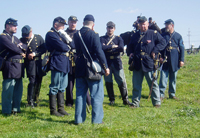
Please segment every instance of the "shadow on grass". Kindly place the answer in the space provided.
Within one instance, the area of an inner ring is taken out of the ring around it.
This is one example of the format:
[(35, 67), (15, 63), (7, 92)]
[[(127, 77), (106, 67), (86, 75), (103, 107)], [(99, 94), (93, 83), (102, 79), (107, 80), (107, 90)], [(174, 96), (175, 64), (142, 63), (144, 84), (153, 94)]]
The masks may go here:
[(148, 96), (146, 95), (141, 95), (141, 98), (148, 99)]

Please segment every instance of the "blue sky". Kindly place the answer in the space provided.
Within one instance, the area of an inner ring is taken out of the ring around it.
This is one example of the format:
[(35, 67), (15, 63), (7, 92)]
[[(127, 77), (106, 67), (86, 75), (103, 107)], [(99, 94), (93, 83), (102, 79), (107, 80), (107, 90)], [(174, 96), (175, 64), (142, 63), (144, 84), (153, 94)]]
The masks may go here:
[(50, 30), (54, 18), (60, 16), (67, 20), (70, 15), (75, 15), (78, 19), (77, 29), (80, 29), (82, 27), (83, 19), (86, 14), (90, 14), (94, 15), (95, 19), (95, 31), (99, 33), (100, 36), (105, 34), (106, 30), (106, 23), (109, 21), (113, 21), (116, 25), (116, 29), (115, 34), (118, 35), (123, 32), (130, 31), (133, 29), (132, 25), (135, 20), (137, 16), (141, 14), (147, 17), (152, 17), (157, 23), (160, 28), (164, 27), (164, 21), (170, 18), (174, 20), (175, 24), (175, 31), (179, 32), (182, 36), (185, 44), (185, 48), (189, 48), (188, 37), (188, 31), (190, 28), (190, 44), (194, 44), (197, 48), (200, 44), (200, 16), (199, 18), (200, 10), (200, 0), (150, 0), (110, 0), (83, 0), (85, 1), (77, 0), (33, 0), (35, 1), (27, 0), (0, 0), (0, 10), (1, 8), (0, 17), (0, 30), (2, 30), (3, 32), (5, 21), (10, 17), (14, 18), (18, 20), (18, 32), (15, 34), (18, 38), (21, 37), (21, 28), (25, 25), (30, 25), (33, 29), (33, 33), (42, 35), (45, 39), (45, 34)]

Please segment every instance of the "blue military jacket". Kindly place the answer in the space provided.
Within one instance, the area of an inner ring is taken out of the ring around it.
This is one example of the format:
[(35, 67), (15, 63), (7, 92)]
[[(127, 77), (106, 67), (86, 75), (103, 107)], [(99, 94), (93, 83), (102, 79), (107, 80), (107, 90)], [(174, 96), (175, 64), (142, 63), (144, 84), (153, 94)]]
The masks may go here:
[[(30, 38), (29, 40), (26, 38), (20, 38), (21, 42), (27, 45), (28, 48), (27, 49), (25, 62), (26, 72), (28, 77), (33, 76), (31, 75), (36, 75), (36, 74), (40, 76), (41, 76), (45, 75), (43, 71), (42, 70), (42, 66), (41, 61), (42, 63), (41, 56), (42, 54), (46, 52), (46, 47), (44, 41), (44, 40), (40, 35), (34, 34), (33, 38)], [(31, 60), (28, 59), (28, 54), (35, 52), (35, 57)]]
[[(46, 48), (47, 46), (48, 51), (52, 53), (54, 51), (56, 51), (56, 53), (62, 53), (69, 52), (70, 48), (68, 46), (65, 42), (64, 38), (61, 37), (57, 31), (53, 28), (46, 34), (46, 40), (45, 38), (46, 44)], [(54, 54), (51, 56), (50, 65), (50, 69), (53, 70), (59, 71), (61, 72), (68, 73), (70, 70), (69, 56), (68, 58), (66, 55), (60, 54)]]
[[(1, 57), (5, 57), (7, 55), (6, 61), (4, 67), (2, 71), (3, 77), (3, 79), (17, 79), (23, 77), (24, 77), (24, 65), (23, 63), (15, 62), (11, 62), (17, 59), (23, 61), (21, 54), (25, 52), (27, 48), (26, 45), (22, 45), (23, 50), (17, 46), (17, 45), (22, 42), (16, 37), (10, 34), (4, 30), (2, 34), (0, 36), (0, 55)], [(13, 42), (12, 44), (12, 40), (13, 38)], [(8, 56), (7, 54), (8, 52)]]
[[(114, 36), (114, 38), (108, 45), (108, 43), (113, 36), (110, 37), (107, 35), (100, 37), (101, 45), (102, 43), (102, 48), (105, 54), (107, 61), (108, 67), (110, 67), (113, 62), (115, 68), (118, 70), (122, 69), (122, 62), (120, 56), (120, 52), (123, 52), (124, 50), (124, 44), (122, 38), (119, 36)], [(116, 48), (112, 48), (112, 45), (118, 45), (118, 47)]]
[[(99, 60), (101, 65), (104, 70), (108, 68), (104, 52), (103, 53), (102, 47), (100, 41), (99, 35), (89, 28), (87, 27), (82, 27), (80, 30), (80, 32), (82, 36), (83, 40), (85, 43), (93, 59), (94, 60), (98, 59)], [(76, 78), (82, 77), (86, 77), (86, 61), (83, 55), (81, 47), (83, 46), (83, 44), (78, 34), (78, 32), (77, 31), (74, 35), (74, 41), (76, 49), (77, 57), (75, 64), (76, 62), (76, 69), (75, 74), (76, 72)], [(89, 59), (89, 56), (86, 57)]]
[[(166, 55), (167, 57), (167, 62), (163, 64), (163, 70), (167, 70), (169, 69), (173, 71), (173, 72), (178, 70), (180, 68), (179, 63), (181, 61), (185, 62), (184, 61), (184, 46), (182, 36), (178, 33), (174, 31), (175, 32), (171, 34), (167, 32), (164, 32), (162, 35), (163, 37), (166, 41), (167, 45), (163, 51), (162, 50), (162, 55)], [(174, 48), (171, 49), (169, 48), (170, 46)]]
[(131, 41), (128, 46), (127, 56), (128, 54), (129, 56), (131, 52), (132, 53), (134, 54), (134, 60), (135, 64), (134, 65), (136, 70), (138, 70), (142, 68), (143, 71), (146, 72), (153, 71), (154, 69), (154, 62), (152, 57), (151, 54), (153, 52), (157, 54), (158, 53), (165, 48), (165, 41), (163, 37), (156, 31), (152, 30), (148, 30), (144, 33), (144, 37), (143, 37), (140, 42), (139, 40), (141, 36), (141, 32), (139, 31), (132, 35)]

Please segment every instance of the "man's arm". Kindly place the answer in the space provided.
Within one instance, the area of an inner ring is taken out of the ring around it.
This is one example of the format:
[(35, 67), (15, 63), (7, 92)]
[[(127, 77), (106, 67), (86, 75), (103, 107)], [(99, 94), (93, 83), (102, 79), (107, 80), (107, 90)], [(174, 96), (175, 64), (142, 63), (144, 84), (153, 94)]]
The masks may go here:
[(104, 38), (105, 37), (100, 37), (100, 41), (102, 46), (103, 51), (107, 52), (108, 51), (112, 49), (112, 45), (109, 44), (108, 46), (107, 43)]
[(180, 53), (180, 64), (179, 62), (181, 68), (184, 64), (184, 45), (182, 37), (180, 35), (179, 44), (178, 42)]
[(54, 49), (57, 51), (64, 52), (68, 52), (70, 50), (67, 44), (63, 42), (61, 38), (57, 36), (58, 35), (53, 32), (49, 32), (47, 35), (46, 41), (49, 41), (47, 42), (53, 45), (51, 45), (53, 50)]
[(155, 45), (152, 51), (151, 55), (153, 56), (153, 52), (155, 55), (155, 53), (159, 53), (160, 51), (164, 50), (164, 49), (166, 46), (166, 42), (164, 38), (158, 33), (156, 32), (158, 31), (154, 31), (154, 34), (156, 38), (154, 39), (155, 41)]
[[(11, 40), (10, 41), (6, 35), (0, 35), (0, 43), (4, 46), (6, 46), (4, 47), (15, 53), (20, 55), (20, 54), (24, 53), (23, 50), (18, 47), (17, 44), (12, 43)], [(18, 42), (18, 44), (23, 44), (20, 42)]]
[(93, 40), (94, 38), (93, 43), (94, 41), (94, 50), (99, 60), (103, 67), (103, 69), (106, 70), (104, 71), (108, 73), (109, 71), (106, 59), (105, 55), (102, 49), (102, 46), (100, 41), (99, 36), (98, 34), (94, 34)]

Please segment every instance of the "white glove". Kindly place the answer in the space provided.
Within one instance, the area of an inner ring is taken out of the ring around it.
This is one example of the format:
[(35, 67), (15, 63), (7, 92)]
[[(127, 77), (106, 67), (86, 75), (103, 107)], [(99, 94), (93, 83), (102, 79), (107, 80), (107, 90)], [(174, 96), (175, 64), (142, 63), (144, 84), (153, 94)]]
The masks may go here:
[(72, 40), (68, 34), (63, 30), (58, 30), (58, 31), (61, 37), (62, 35), (65, 39), (67, 43), (73, 42), (72, 41)]

